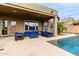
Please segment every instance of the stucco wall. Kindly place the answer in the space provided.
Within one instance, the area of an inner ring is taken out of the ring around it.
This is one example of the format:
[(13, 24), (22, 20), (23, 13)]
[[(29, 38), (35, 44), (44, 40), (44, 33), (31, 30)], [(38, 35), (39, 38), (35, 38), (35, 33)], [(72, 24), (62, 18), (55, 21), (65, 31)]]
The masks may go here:
[(49, 32), (53, 32), (53, 28), (50, 27), (52, 26), (53, 27), (54, 22), (53, 24), (54, 20), (54, 18), (50, 19), (49, 18), (48, 25), (48, 30)]
[(15, 21), (17, 22), (16, 25), (16, 31), (20, 32), (24, 32), (24, 20), (23, 19), (19, 19)]
[[(24, 32), (24, 21), (23, 20), (25, 19), (21, 19), (17, 17), (8, 16), (4, 15), (0, 15), (0, 36), (2, 36), (2, 19), (7, 19), (8, 21), (8, 25), (9, 23), (8, 28), (8, 35), (12, 35), (13, 34), (12, 31), (16, 31), (14, 33), (17, 31), (22, 32)], [(11, 21), (14, 20), (16, 20), (16, 25), (14, 29), (11, 25)], [(12, 28), (13, 28), (13, 29), (12, 30)]]
[[(0, 36), (2, 36), (2, 19), (7, 19), (9, 23), (9, 31), (8, 31), (8, 35), (13, 35), (13, 33), (15, 33), (17, 31), (17, 32), (24, 32), (25, 31), (25, 28), (24, 28), (25, 26), (24, 26), (24, 21), (25, 19), (19, 18), (19, 17), (14, 17), (14, 16), (0, 15)], [(42, 22), (40, 20), (38, 20), (38, 30), (40, 30), (40, 31), (42, 30)], [(11, 22), (12, 20), (16, 20), (16, 26), (13, 28), (13, 27), (11, 27)], [(27, 20), (27, 19), (26, 20)]]
[(62, 31), (64, 32), (73, 33), (79, 33), (79, 25), (74, 25), (76, 26), (71, 25), (69, 26), (68, 26), (66, 31)]

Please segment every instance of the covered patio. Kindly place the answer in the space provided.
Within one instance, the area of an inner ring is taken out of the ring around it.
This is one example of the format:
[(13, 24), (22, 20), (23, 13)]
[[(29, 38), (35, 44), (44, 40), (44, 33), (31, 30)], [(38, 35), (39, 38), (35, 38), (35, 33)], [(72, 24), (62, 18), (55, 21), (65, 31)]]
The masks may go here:
[(19, 32), (34, 31), (44, 31), (53, 32), (53, 36), (57, 36), (57, 27), (58, 15), (56, 10), (51, 9), (47, 7), (36, 4), (26, 4), (18, 3), (20, 4), (14, 3), (3, 3), (1, 4), (0, 5), (0, 23), (1, 21), (0, 26), (0, 36), (7, 36), (5, 35), (10, 36), (15, 35), (15, 32)]

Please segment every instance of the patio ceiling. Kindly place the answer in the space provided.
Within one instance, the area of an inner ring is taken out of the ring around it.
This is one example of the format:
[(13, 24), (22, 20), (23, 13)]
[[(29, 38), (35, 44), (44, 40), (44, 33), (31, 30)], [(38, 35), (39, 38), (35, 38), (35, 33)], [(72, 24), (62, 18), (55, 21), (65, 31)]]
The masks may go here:
[(31, 15), (32, 17), (30, 18), (42, 18), (49, 19), (53, 17), (53, 14), (52, 16), (43, 14), (32, 12), (28, 10), (18, 9), (20, 8), (16, 8), (9, 6), (5, 6), (7, 5), (0, 4), (0, 14), (7, 14), (19, 16), (24, 17), (28, 17), (29, 19)]

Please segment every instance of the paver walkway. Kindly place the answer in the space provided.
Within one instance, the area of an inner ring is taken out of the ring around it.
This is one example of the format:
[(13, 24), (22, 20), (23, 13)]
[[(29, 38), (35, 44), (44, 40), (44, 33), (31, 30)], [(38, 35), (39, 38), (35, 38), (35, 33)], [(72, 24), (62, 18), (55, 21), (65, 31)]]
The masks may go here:
[(46, 42), (47, 41), (54, 39), (52, 38), (48, 38), (40, 36), (39, 38), (35, 38), (31, 39), (30, 38), (26, 38), (23, 40), (16, 41), (15, 42), (14, 37), (8, 37), (0, 38), (0, 49), (5, 49), (1, 51), (0, 50), (0, 55), (3, 56), (66, 56), (73, 55), (57, 47)]

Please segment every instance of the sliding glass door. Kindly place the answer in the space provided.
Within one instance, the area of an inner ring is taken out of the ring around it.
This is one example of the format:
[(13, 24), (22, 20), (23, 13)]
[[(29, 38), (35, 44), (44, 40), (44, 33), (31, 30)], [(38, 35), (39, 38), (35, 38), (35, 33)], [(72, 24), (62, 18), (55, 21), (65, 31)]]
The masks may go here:
[(38, 22), (32, 21), (26, 21), (24, 22), (25, 24), (25, 31), (34, 31), (38, 30)]
[(35, 30), (35, 23), (30, 21), (29, 24), (29, 30), (32, 31), (30, 30)]
[(2, 19), (2, 35), (8, 35), (8, 20), (4, 19)]

